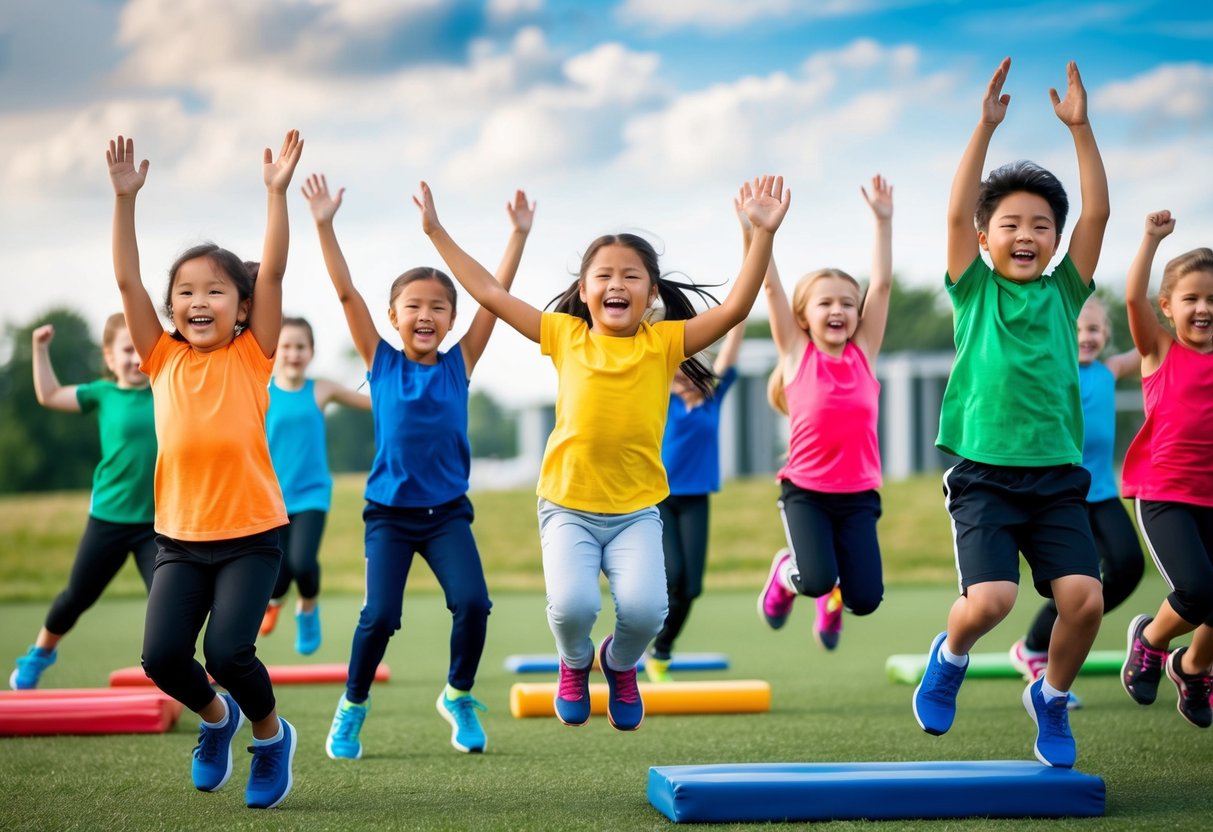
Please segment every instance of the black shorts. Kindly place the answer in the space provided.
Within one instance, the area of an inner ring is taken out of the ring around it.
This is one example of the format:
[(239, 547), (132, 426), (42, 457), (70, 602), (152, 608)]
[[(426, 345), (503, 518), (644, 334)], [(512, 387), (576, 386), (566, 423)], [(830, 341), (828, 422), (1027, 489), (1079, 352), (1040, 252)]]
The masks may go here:
[(1030, 565), (1034, 586), (1042, 596), (1051, 597), (1051, 580), (1072, 575), (1086, 575), (1100, 580), (1100, 563), (1089, 522), (1086, 500), (1091, 474), (1078, 465), (1039, 467), (995, 466), (964, 459), (943, 475), (944, 500), (951, 517), (960, 590), (963, 595), (971, 585), (993, 581), (1018, 582), (1020, 551)]

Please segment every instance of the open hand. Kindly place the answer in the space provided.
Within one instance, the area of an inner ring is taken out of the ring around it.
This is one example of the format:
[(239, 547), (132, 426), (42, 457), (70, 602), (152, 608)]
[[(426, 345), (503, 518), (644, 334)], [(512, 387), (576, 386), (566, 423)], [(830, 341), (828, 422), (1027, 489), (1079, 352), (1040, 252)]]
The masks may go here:
[(1169, 210), (1156, 211), (1147, 215), (1145, 225), (1145, 232), (1147, 236), (1154, 237), (1161, 239), (1169, 235), (1174, 231), (1176, 221)]
[(110, 177), (116, 196), (123, 197), (133, 197), (144, 184), (149, 167), (148, 159), (143, 160), (137, 169), (134, 165), (134, 143), (132, 138), (125, 138), (120, 135), (115, 139), (110, 141), (106, 156)]
[(313, 174), (305, 180), (302, 190), (304, 198), (308, 201), (313, 217), (317, 224), (331, 221), (342, 203), (345, 188), (340, 188), (334, 197), (329, 190), (326, 178), (323, 174)]
[(893, 188), (883, 176), (877, 174), (872, 177), (871, 183), (872, 191), (871, 195), (861, 185), (861, 192), (876, 218), (882, 220), (891, 219), (893, 212)]
[(281, 193), (285, 192), (290, 183), (296, 166), (300, 158), (304, 143), (297, 130), (292, 129), (287, 132), (277, 160), (274, 160), (270, 148), (265, 148), (263, 154), (263, 177), (267, 188)]
[(1049, 92), (1055, 112), (1062, 122), (1071, 127), (1084, 125), (1088, 123), (1087, 105), (1087, 94), (1075, 61), (1070, 61), (1067, 65), (1067, 88), (1064, 100), (1059, 98), (1056, 88), (1050, 88)]
[(753, 227), (743, 207), (744, 193), (744, 186), (738, 191), (738, 196), (733, 198), (733, 205), (742, 231), (743, 239), (747, 241), (752, 239)]
[(1008, 76), (1011, 63), (1011, 59), (1007, 57), (1001, 63), (990, 80), (982, 105), (982, 122), (991, 125), (999, 125), (1005, 118), (1011, 97), (1009, 94), (1002, 94), (1003, 86)]
[(741, 207), (754, 228), (761, 228), (774, 234), (783, 220), (789, 207), (791, 194), (790, 189), (785, 189), (782, 176), (765, 175), (755, 179), (753, 183), (747, 182), (742, 186)]
[(413, 195), (413, 202), (419, 208), (423, 232), (429, 235), (442, 227), (438, 219), (431, 189), (425, 181), (421, 181), (419, 185), (420, 197)]
[(506, 209), (514, 230), (528, 235), (532, 227), (535, 209), (538, 202), (528, 203), (524, 190), (516, 190), (513, 202), (506, 202)]

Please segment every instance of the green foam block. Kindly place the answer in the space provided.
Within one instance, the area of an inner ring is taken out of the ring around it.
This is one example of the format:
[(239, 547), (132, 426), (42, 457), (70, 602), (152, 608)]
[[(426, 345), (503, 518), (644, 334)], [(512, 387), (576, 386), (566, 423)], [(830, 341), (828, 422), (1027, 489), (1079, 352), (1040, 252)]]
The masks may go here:
[[(1008, 653), (974, 653), (969, 656), (967, 678), (1017, 678), (1022, 675), (1011, 665)], [(886, 672), (891, 682), (916, 685), (922, 678), (928, 658), (926, 654), (897, 654), (889, 656), (885, 666)], [(1092, 650), (1082, 666), (1080, 673), (1088, 675), (1105, 675), (1119, 673), (1125, 657), (1124, 651), (1112, 650)]]

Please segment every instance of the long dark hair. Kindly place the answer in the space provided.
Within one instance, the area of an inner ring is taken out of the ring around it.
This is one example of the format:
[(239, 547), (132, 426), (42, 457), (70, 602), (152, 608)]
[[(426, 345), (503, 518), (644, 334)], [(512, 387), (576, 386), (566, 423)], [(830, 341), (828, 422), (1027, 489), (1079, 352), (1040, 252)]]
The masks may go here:
[[(687, 320), (696, 316), (697, 312), (688, 295), (692, 293), (719, 306), (719, 300), (702, 286), (691, 282), (677, 281), (661, 274), (657, 251), (647, 240), (637, 234), (621, 233), (600, 236), (591, 243), (583, 254), (578, 276), (566, 290), (551, 300), (545, 308), (579, 317), (592, 327), (593, 323), (588, 306), (580, 299), (580, 290), (593, 259), (602, 248), (613, 245), (625, 246), (638, 254), (651, 281), (657, 288), (666, 320)], [(705, 397), (713, 396), (716, 374), (696, 357), (689, 357), (681, 363), (680, 369)]]

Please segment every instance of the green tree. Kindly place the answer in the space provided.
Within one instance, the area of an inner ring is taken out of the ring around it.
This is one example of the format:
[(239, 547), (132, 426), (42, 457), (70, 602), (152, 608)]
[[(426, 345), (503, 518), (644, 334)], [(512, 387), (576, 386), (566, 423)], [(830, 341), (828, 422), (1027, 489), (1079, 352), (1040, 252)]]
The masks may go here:
[(95, 417), (47, 410), (38, 404), (33, 387), (31, 338), (34, 328), (49, 323), (55, 326), (55, 336), (50, 346), (50, 356), (58, 378), (63, 385), (72, 385), (92, 381), (100, 377), (103, 367), (98, 344), (93, 340), (85, 320), (76, 312), (66, 309), (54, 309), (26, 326), (7, 326), (4, 337), (9, 347), (9, 359), (0, 369), (0, 493), (86, 488), (90, 485), (93, 468), (101, 456)]
[(476, 391), (469, 396), (468, 411), (468, 434), (473, 456), (479, 458), (511, 458), (517, 454), (517, 417), (506, 410), (488, 394), (482, 391)]
[(326, 428), (330, 469), (338, 473), (369, 471), (375, 454), (375, 439), (373, 418), (371, 412), (347, 407), (338, 407), (326, 414)]

